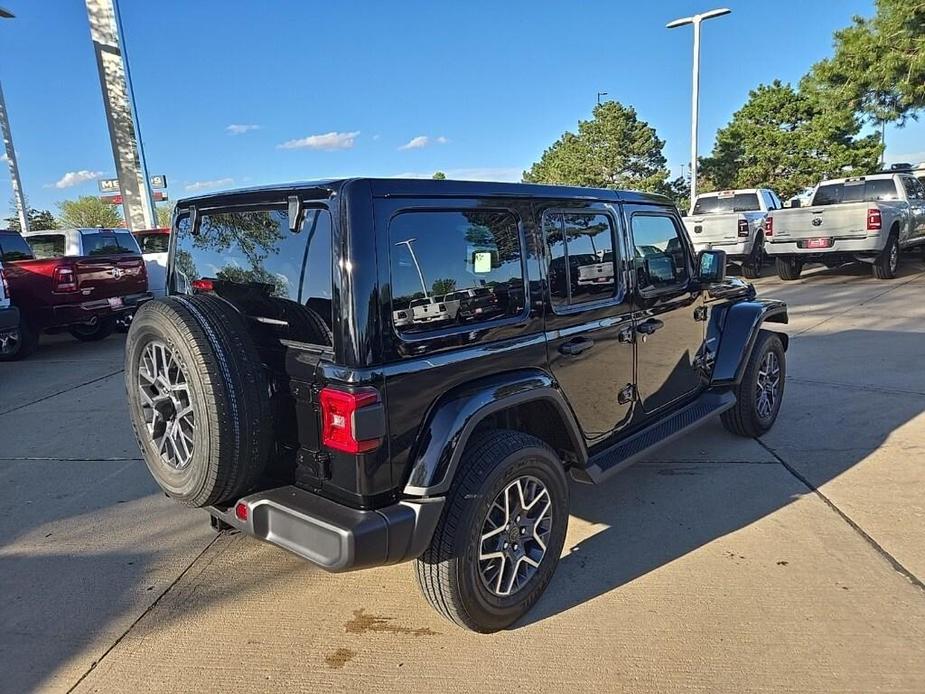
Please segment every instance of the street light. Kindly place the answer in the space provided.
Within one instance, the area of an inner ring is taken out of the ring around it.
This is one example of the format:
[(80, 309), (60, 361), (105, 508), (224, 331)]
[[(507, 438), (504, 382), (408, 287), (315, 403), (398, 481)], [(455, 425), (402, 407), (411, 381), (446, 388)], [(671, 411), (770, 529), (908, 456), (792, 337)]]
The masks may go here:
[(694, 29), (692, 82), (693, 80), (692, 95), (691, 148), (691, 204), (696, 197), (698, 164), (697, 155), (697, 142), (699, 107), (700, 38), (701, 23), (705, 20), (729, 14), (731, 10), (727, 8), (721, 8), (688, 17), (676, 19), (665, 26), (669, 29), (692, 24)]
[(417, 239), (415, 238), (411, 238), (404, 241), (397, 242), (393, 245), (398, 246), (405, 245), (409, 252), (416, 268), (425, 298), (429, 298), (429, 294), (421, 267), (411, 244)]
[(598, 92), (597, 95), (597, 104), (600, 105), (601, 103), (601, 98), (602, 96), (606, 96), (609, 94), (606, 92)]
[[(5, 151), (11, 179), (11, 184), (20, 222), (20, 231), (29, 231), (29, 224), (25, 201), (20, 180), (18, 166), (15, 151), (13, 144), (4, 95), (0, 86), (0, 129), (5, 147)], [(0, 8), (0, 19), (13, 19), (15, 14), (3, 8)]]

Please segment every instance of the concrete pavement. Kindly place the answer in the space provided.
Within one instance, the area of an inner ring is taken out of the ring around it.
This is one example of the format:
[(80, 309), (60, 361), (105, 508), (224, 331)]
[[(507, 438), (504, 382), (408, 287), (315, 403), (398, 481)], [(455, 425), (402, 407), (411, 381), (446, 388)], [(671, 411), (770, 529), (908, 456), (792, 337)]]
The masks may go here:
[(547, 593), (522, 623), (504, 633), (477, 637), (440, 620), (417, 594), (409, 565), (329, 576), (282, 551), (243, 537), (211, 534), (203, 512), (183, 508), (160, 495), (140, 459), (128, 424), (121, 381), (121, 337), (90, 346), (55, 337), (26, 363), (0, 365), (0, 643), (0, 691), (217, 691), (221, 690), (498, 691), (527, 686), (534, 691), (925, 691), (925, 469), (924, 264), (916, 257), (895, 282), (877, 282), (861, 269), (815, 270), (796, 283), (758, 280), (762, 293), (791, 303), (789, 377), (778, 425), (760, 441), (737, 439), (713, 423), (601, 487), (573, 486), (572, 517), (564, 557)]

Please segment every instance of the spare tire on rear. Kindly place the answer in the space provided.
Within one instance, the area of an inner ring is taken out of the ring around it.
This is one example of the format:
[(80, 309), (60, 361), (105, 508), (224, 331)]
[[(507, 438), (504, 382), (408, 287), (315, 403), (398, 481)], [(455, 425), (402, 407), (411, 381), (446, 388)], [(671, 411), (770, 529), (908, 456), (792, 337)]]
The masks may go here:
[(148, 468), (162, 489), (170, 496), (193, 507), (202, 507), (232, 501), (251, 490), (265, 468), (272, 438), (272, 420), (267, 376), (247, 329), (246, 319), (230, 304), (215, 295), (179, 296), (145, 303), (134, 316), (126, 342), (125, 381), (134, 431)]

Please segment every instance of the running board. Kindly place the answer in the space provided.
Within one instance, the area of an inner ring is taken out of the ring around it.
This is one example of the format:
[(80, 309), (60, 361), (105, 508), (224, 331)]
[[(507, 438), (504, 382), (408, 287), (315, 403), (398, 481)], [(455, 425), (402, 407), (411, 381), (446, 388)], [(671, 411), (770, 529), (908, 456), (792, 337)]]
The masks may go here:
[(669, 417), (647, 427), (611, 447), (592, 456), (586, 469), (571, 469), (575, 480), (597, 484), (605, 480), (614, 474), (628, 467), (656, 449), (695, 429), (710, 418), (735, 406), (736, 400), (732, 392), (707, 392)]

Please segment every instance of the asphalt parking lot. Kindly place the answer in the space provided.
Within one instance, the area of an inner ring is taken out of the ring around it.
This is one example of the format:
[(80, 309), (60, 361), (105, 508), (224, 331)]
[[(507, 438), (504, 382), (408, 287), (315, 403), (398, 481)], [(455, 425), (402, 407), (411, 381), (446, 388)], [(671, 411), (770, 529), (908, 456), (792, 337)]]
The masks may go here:
[(91, 345), (53, 336), (26, 362), (0, 365), (0, 686), (2, 691), (387, 691), (509, 691), (513, 687), (535, 691), (925, 691), (925, 264), (919, 255), (907, 259), (899, 280), (872, 280), (866, 267), (808, 271), (802, 280), (785, 284), (770, 276), (756, 281), (763, 294), (791, 304), (789, 375), (779, 423), (762, 441), (737, 439), (713, 423), (599, 488), (573, 485), (572, 520), (562, 561), (549, 589), (534, 610), (512, 630), (490, 636), (474, 636), (443, 621), (418, 596), (409, 565), (329, 576), (277, 549), (237, 535), (213, 534), (204, 512), (183, 508), (159, 494), (139, 455), (127, 417), (122, 380), (122, 336)]

